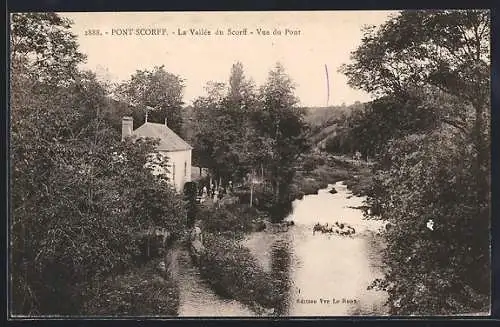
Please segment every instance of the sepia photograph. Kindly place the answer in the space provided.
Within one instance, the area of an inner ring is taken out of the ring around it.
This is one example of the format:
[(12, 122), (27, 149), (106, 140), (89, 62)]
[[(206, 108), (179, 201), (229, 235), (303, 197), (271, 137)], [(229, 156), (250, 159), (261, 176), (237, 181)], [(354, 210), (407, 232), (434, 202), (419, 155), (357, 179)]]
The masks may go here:
[(93, 317), (149, 317), (162, 319), (198, 317), (247, 317), (490, 316), (491, 307), (490, 10), (463, 10), (100, 12), (18, 12), (9, 14), (10, 193), (8, 310), (10, 319)]

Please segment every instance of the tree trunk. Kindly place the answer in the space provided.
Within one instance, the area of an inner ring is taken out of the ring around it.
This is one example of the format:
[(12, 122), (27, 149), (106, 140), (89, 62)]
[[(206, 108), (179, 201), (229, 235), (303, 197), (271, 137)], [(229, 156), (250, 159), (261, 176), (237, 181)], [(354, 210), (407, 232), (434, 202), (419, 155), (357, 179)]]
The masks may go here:
[(253, 181), (251, 181), (250, 186), (250, 201), (249, 206), (252, 207), (253, 205)]

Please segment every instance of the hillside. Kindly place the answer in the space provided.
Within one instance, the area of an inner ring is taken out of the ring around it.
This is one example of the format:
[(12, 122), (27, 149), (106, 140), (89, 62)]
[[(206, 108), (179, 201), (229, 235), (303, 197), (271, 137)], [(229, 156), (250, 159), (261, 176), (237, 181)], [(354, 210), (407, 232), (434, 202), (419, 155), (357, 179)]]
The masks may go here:
[(309, 107), (305, 108), (306, 110), (306, 116), (305, 118), (306, 122), (312, 126), (316, 126), (321, 125), (328, 121), (333, 120), (340, 118), (344, 115), (349, 115), (351, 108), (346, 106), (330, 106), (328, 107)]
[(319, 148), (323, 148), (327, 139), (338, 134), (344, 128), (346, 120), (352, 113), (354, 111), (363, 110), (367, 104), (358, 102), (348, 106), (343, 105), (341, 106), (319, 107), (306, 107), (306, 112), (305, 121), (310, 125), (311, 129), (309, 137), (313, 145)]

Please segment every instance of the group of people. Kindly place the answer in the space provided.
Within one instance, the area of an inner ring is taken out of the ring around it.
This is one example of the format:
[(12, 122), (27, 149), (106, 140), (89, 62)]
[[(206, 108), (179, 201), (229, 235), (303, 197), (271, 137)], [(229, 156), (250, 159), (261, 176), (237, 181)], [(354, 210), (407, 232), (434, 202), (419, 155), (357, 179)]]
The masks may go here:
[(317, 230), (323, 233), (334, 233), (343, 236), (350, 236), (356, 233), (355, 229), (352, 226), (336, 221), (334, 225), (330, 226), (329, 227), (327, 222), (325, 225), (321, 225), (319, 222), (314, 225), (313, 230), (313, 236)]
[(222, 186), (217, 187), (212, 183), (208, 188), (206, 184), (201, 188), (200, 193), (202, 203), (206, 198), (211, 198), (214, 203), (221, 199), (227, 194), (232, 192), (233, 188), (232, 181), (229, 181), (227, 186), (226, 188)]

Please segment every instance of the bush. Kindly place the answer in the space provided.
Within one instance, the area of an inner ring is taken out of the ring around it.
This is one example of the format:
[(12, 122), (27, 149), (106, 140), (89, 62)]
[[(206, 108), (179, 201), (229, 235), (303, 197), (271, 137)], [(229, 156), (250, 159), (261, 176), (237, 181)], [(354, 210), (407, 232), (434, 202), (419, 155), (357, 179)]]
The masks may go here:
[(196, 214), (198, 209), (198, 207), (196, 203), (196, 199), (198, 194), (198, 187), (197, 183), (193, 182), (187, 182), (184, 186), (184, 201), (186, 201), (186, 205), (187, 225), (188, 227), (192, 227), (195, 221)]
[[(385, 154), (390, 165), (377, 173), (372, 196), (368, 202), (376, 204), (382, 217), (393, 226), (385, 234), (388, 244), (384, 252), (384, 261), (389, 269), (384, 279), (373, 284), (388, 291), (391, 314), (448, 314), (487, 311), (490, 304), (490, 283), (489, 214), (488, 205), (478, 203), (476, 193), (479, 186), (473, 173), (474, 157), (472, 150), (465, 142), (442, 135), (436, 134), (424, 136), (410, 136), (391, 144)], [(427, 225), (431, 219), (433, 223), (432, 231)]]
[[(265, 212), (269, 214), (275, 205), (274, 200), (274, 194), (271, 188), (267, 186), (261, 185), (257, 185), (253, 191), (253, 208), (257, 209), (261, 212)], [(250, 202), (251, 194), (250, 189), (239, 189), (233, 194), (240, 199), (240, 204), (249, 204)]]
[(350, 189), (354, 195), (359, 196), (364, 196), (369, 195), (373, 187), (373, 173), (369, 172), (370, 173), (356, 175), (356, 177), (352, 176), (344, 181), (348, 189)]
[(302, 180), (302, 184), (300, 186), (301, 189), (305, 195), (312, 194), (318, 194), (318, 191), (327, 187), (328, 183), (325, 181), (321, 180), (317, 180), (313, 178), (306, 178)]
[(238, 300), (248, 305), (253, 306), (257, 304), (266, 308), (274, 308), (283, 300), (282, 295), (276, 290), (275, 283), (270, 273), (265, 272), (252, 255), (248, 249), (242, 246), (235, 241), (227, 239), (223, 237), (214, 235), (206, 235), (205, 242), (206, 252), (200, 257), (200, 272), (202, 276), (209, 283), (216, 293), (224, 297)]
[(179, 288), (175, 281), (165, 273), (161, 273), (157, 268), (159, 263), (157, 259), (140, 268), (135, 268), (127, 273), (106, 279), (102, 284), (95, 283), (86, 295), (87, 299), (83, 307), (84, 313), (88, 315), (111, 316), (117, 315), (138, 316), (150, 315), (177, 316), (179, 304)]
[(326, 161), (323, 157), (324, 156), (314, 154), (310, 154), (303, 160), (302, 167), (305, 171), (309, 172), (313, 170), (319, 166), (324, 165)]
[(327, 182), (318, 178), (313, 177), (308, 174), (306, 178), (301, 174), (295, 174), (293, 181), (289, 188), (291, 200), (298, 199), (302, 199), (304, 195), (317, 194), (320, 189), (324, 189), (328, 186)]
[(316, 161), (312, 158), (309, 157), (305, 159), (302, 165), (302, 167), (304, 170), (309, 172), (310, 171), (314, 170), (317, 166), (317, 165)]
[(323, 166), (319, 167), (311, 173), (311, 176), (321, 181), (325, 182), (329, 184), (333, 184), (339, 181), (342, 181), (347, 179), (351, 176), (351, 172), (347, 168), (335, 166)]
[(229, 233), (235, 236), (241, 236), (245, 233), (252, 231), (255, 222), (264, 218), (265, 215), (257, 209), (246, 205), (235, 204), (233, 205), (229, 205), (219, 208), (206, 208), (208, 207), (201, 208), (197, 214), (197, 220), (202, 221), (204, 231), (215, 233)]

